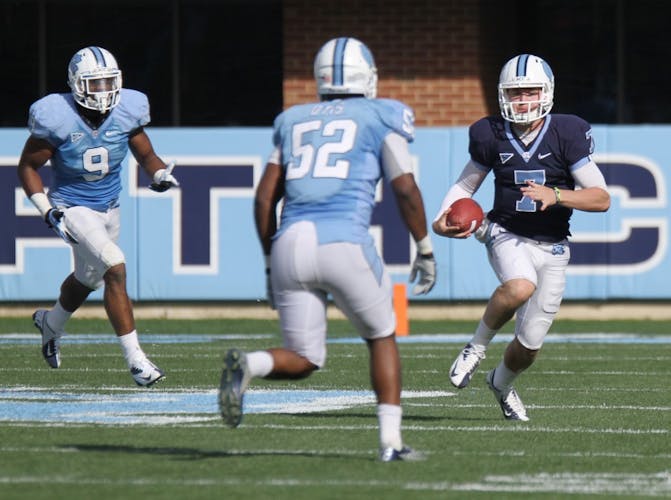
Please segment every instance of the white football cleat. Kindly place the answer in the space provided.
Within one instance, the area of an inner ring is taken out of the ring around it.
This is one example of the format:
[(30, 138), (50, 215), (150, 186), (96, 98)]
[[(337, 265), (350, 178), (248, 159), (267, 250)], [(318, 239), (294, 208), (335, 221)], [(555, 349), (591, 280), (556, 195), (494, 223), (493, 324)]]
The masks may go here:
[(59, 368), (61, 363), (60, 352), (60, 339), (65, 333), (62, 331), (53, 330), (48, 324), (47, 320), (48, 310), (40, 309), (35, 311), (32, 317), (34, 324), (41, 334), (42, 342), (42, 354), (45, 360), (51, 368)]
[(499, 403), (505, 419), (510, 420), (529, 421), (525, 407), (514, 388), (510, 387), (507, 393), (505, 393), (496, 388), (493, 383), (494, 375), (495, 370), (491, 370), (486, 376), (486, 383), (495, 396)]
[(165, 378), (165, 373), (161, 370), (148, 359), (146, 357), (132, 363), (130, 367), (130, 372), (134, 380), (138, 386), (149, 387)]
[(470, 343), (468, 343), (452, 364), (449, 375), (451, 383), (458, 388), (465, 388), (469, 383), (480, 363), (485, 357), (485, 351), (477, 349)]
[(379, 458), (380, 462), (409, 461), (419, 461), (426, 460), (424, 454), (406, 446), (404, 446), (399, 450), (392, 447), (384, 448), (380, 449)]

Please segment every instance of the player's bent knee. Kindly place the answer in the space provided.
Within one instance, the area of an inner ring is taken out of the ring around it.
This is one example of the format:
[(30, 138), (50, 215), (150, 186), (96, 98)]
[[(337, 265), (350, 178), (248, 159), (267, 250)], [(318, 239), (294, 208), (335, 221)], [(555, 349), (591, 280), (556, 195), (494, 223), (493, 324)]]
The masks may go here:
[(119, 246), (112, 242), (108, 242), (102, 249), (100, 252), (100, 260), (105, 266), (108, 270), (120, 264), (125, 264), (125, 257), (123, 251), (119, 247)]
[(309, 375), (314, 371), (318, 370), (324, 366), (326, 358), (326, 354), (325, 353), (314, 356), (302, 356), (305, 361), (305, 365), (304, 369), (307, 373), (305, 376)]
[(312, 363), (305, 359), (306, 363), (302, 371), (295, 373), (293, 378), (296, 379), (301, 379), (309, 377), (313, 372), (319, 369), (320, 368), (316, 365)]
[[(301, 361), (301, 371), (307, 372), (305, 376), (309, 376), (312, 372), (321, 368), (325, 365), (326, 359), (326, 350), (325, 346), (295, 346), (287, 346)], [(298, 367), (293, 371), (299, 371)]]
[(75, 269), (74, 276), (75, 280), (79, 282), (84, 287), (88, 288), (93, 291), (97, 290), (103, 286), (104, 282), (100, 274), (92, 269)]
[(499, 287), (503, 293), (509, 297), (513, 301), (520, 304), (524, 303), (532, 296), (536, 289), (536, 286), (531, 281), (524, 279), (514, 279), (505, 283)]
[(279, 365), (274, 367), (273, 373), (267, 376), (268, 379), (284, 379), (299, 380), (309, 377), (312, 373), (321, 368), (305, 357), (297, 353), (293, 353), (292, 357), (286, 358), (285, 356), (284, 362)]

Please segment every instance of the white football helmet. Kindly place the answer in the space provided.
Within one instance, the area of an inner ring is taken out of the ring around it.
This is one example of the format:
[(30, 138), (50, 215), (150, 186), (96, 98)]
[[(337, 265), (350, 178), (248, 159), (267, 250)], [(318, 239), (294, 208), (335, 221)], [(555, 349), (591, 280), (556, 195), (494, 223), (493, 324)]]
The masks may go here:
[[(499, 79), (498, 90), (499, 106), (504, 119), (514, 123), (527, 124), (546, 116), (550, 111), (553, 105), (554, 81), (554, 76), (550, 67), (542, 58), (528, 54), (521, 54), (510, 59), (502, 68)], [(541, 88), (541, 95), (539, 101), (525, 101), (525, 103), (538, 105), (526, 112), (516, 112), (507, 92), (510, 88)]]
[(122, 74), (113, 55), (106, 49), (94, 46), (90, 46), (80, 50), (72, 57), (68, 67), (68, 83), (71, 89), (75, 101), (85, 108), (98, 111), (104, 113), (110, 110), (119, 103), (122, 84)]
[(317, 54), (314, 63), (314, 76), (317, 83), (318, 94), (322, 96), (326, 95), (349, 94), (362, 95), (368, 98), (375, 98), (377, 94), (377, 71), (372, 53), (365, 44), (355, 38), (347, 37), (339, 37), (331, 40), (324, 44)]

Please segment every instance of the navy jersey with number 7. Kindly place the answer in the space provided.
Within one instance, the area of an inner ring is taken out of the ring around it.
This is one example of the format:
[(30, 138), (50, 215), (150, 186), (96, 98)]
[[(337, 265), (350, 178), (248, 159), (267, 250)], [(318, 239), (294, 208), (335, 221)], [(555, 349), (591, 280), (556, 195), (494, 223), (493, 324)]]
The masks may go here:
[(575, 183), (570, 172), (587, 164), (594, 149), (591, 127), (586, 121), (574, 115), (552, 114), (547, 116), (538, 136), (527, 146), (512, 132), (510, 123), (499, 116), (486, 117), (473, 124), (469, 130), (469, 152), (473, 161), (482, 169), (493, 172), (495, 177), (495, 195), (493, 208), (488, 214), (489, 219), (518, 235), (545, 242), (561, 241), (570, 235), (569, 220), (573, 210), (560, 205), (553, 205), (540, 212), (540, 204), (521, 194), (520, 189), (530, 179), (541, 185), (563, 189), (575, 189)]

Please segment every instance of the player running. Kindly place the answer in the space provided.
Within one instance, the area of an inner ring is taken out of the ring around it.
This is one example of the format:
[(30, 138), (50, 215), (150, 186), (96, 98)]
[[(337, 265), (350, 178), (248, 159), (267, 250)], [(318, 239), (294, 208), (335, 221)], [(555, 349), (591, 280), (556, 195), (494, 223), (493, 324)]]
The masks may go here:
[(494, 174), (495, 192), (493, 207), (475, 236), (486, 245), (490, 264), (502, 284), (493, 292), (473, 337), (450, 367), (450, 382), (458, 388), (465, 388), (485, 355), (487, 347), (500, 328), (516, 314), (515, 335), (498, 366), (487, 374), (486, 383), (493, 392), (506, 419), (527, 421), (528, 417), (525, 407), (512, 385), (515, 379), (534, 362), (558, 310), (565, 289), (565, 276), (570, 257), (569, 220), (574, 209), (592, 212), (605, 212), (611, 203), (603, 175), (591, 157), (594, 147), (590, 125), (575, 115), (549, 114), (553, 105), (554, 77), (548, 64), (539, 57), (523, 53), (511, 59), (501, 69), (498, 88), (501, 115), (482, 118), (469, 128), (469, 152), (471, 157), (455, 184), (450, 188), (433, 223), (434, 233), (447, 237), (464, 238), (472, 234), (446, 225), (445, 212), (456, 199), (473, 196), (491, 170)]
[[(294, 379), (304, 378), (325, 365), (327, 327), (326, 312), (328, 295), (351, 321), (367, 344), (370, 354), (370, 377), (376, 395), (380, 438), (380, 460), (385, 462), (417, 458), (417, 454), (405, 446), (401, 437), (401, 367), (396, 341), (391, 281), (369, 232), (377, 184), (383, 176), (389, 180), (399, 205), (402, 217), (417, 245), (418, 253), (412, 266), (411, 279), (419, 277), (413, 293), (428, 294), (435, 282), (435, 263), (421, 195), (414, 179), (408, 144), (414, 137), (414, 116), (412, 110), (397, 100), (376, 98), (377, 73), (371, 52), (364, 44), (354, 38), (337, 38), (326, 43), (315, 57), (314, 70), (320, 101), (291, 107), (275, 118), (273, 139), (275, 147), (256, 192), (255, 219), (272, 287), (268, 297), (278, 308), (284, 347), (244, 354), (234, 348), (226, 354), (220, 392), (220, 407), (224, 421), (231, 427), (238, 426), (242, 417), (242, 397), (251, 378)], [(284, 202), (279, 229), (276, 220), (276, 207), (282, 198)]]
[[(79, 50), (72, 58), (68, 68), (68, 81), (72, 93), (49, 94), (30, 106), (29, 121), (30, 136), (26, 142), (18, 165), (18, 174), (25, 192), (46, 222), (73, 249), (74, 271), (63, 282), (58, 300), (50, 310), (39, 309), (34, 313), (33, 319), (42, 336), (42, 354), (49, 366), (59, 368), (61, 364), (60, 339), (64, 334), (65, 323), (93, 291), (104, 285), (103, 301), (109, 319), (118, 337), (132, 377), (139, 386), (150, 386), (163, 378), (165, 374), (148, 359), (139, 344), (131, 303), (126, 290), (125, 254), (117, 244), (120, 228), (119, 199), (122, 163), (129, 149), (153, 180), (152, 189), (160, 191), (179, 185), (170, 170), (155, 153), (144, 128), (150, 121), (149, 106), (146, 95), (138, 91), (122, 88), (122, 74), (113, 55), (105, 49), (93, 46)], [(53, 180), (47, 196), (39, 170), (47, 161), (51, 162)]]

